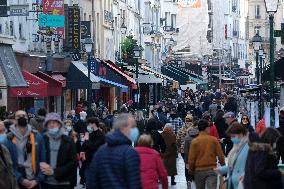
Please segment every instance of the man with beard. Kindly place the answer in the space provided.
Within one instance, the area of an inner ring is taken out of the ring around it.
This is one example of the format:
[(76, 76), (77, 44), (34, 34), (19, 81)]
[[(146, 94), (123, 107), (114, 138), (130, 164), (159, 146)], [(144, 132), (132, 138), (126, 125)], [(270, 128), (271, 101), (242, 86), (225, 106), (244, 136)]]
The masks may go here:
[(10, 129), (11, 132), (8, 135), (8, 137), (16, 147), (18, 164), (18, 170), (16, 173), (17, 180), (19, 184), (19, 189), (35, 189), (40, 188), (39, 184), (44, 180), (44, 176), (40, 170), (39, 167), (40, 162), (45, 162), (45, 149), (44, 142), (42, 137), (36, 130), (32, 130), (32, 126), (28, 124), (28, 117), (25, 111), (20, 110), (15, 113), (16, 124), (11, 126)]

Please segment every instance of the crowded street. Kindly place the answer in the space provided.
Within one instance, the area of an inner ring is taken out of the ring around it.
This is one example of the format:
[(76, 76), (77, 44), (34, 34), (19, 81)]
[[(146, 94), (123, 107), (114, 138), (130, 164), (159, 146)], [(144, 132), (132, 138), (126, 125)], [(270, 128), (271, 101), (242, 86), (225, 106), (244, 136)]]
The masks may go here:
[(284, 189), (284, 6), (284, 0), (71, 0), (0, 0), (0, 189)]

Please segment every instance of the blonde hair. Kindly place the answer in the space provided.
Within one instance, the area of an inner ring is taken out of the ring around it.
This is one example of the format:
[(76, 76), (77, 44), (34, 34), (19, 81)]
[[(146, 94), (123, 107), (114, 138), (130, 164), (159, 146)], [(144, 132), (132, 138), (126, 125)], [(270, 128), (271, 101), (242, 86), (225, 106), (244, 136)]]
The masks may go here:
[(144, 116), (142, 111), (137, 111), (136, 114), (136, 118), (135, 116), (136, 121), (139, 121), (144, 120)]
[(64, 121), (64, 125), (67, 125), (65, 124), (70, 123), (72, 126), (72, 120), (71, 119), (67, 119)]
[(151, 135), (144, 134), (140, 136), (137, 143), (138, 146), (147, 147), (152, 147), (154, 142), (153, 141), (152, 137), (151, 136)]

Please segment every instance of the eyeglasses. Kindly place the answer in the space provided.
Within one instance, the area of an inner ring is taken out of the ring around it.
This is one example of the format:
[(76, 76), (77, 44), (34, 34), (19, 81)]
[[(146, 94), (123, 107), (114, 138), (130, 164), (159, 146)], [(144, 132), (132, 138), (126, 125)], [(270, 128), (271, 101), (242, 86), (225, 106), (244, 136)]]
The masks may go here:
[(242, 120), (250, 120), (247, 118), (242, 118)]

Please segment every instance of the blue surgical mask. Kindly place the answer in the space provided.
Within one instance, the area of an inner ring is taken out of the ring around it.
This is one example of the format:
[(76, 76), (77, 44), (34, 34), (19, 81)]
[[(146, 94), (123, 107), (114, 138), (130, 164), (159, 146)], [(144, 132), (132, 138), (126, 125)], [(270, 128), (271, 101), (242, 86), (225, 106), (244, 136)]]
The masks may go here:
[(129, 138), (132, 142), (136, 142), (139, 136), (139, 131), (137, 127), (131, 129)]
[(91, 133), (94, 131), (93, 127), (89, 126), (87, 126), (87, 130), (90, 134)]
[(52, 128), (48, 129), (48, 134), (52, 137), (57, 137), (59, 133), (59, 129), (57, 126), (56, 128)]
[(231, 140), (233, 143), (234, 144), (239, 144), (241, 141), (242, 140), (236, 137), (232, 137), (234, 138), (231, 138)]
[(66, 131), (70, 132), (72, 129), (72, 127), (68, 127), (70, 126), (66, 127)]
[(69, 136), (69, 132), (68, 131), (64, 131), (63, 134), (64, 135)]
[(6, 141), (7, 137), (8, 136), (4, 133), (5, 134), (0, 134), (0, 144), (2, 144)]

